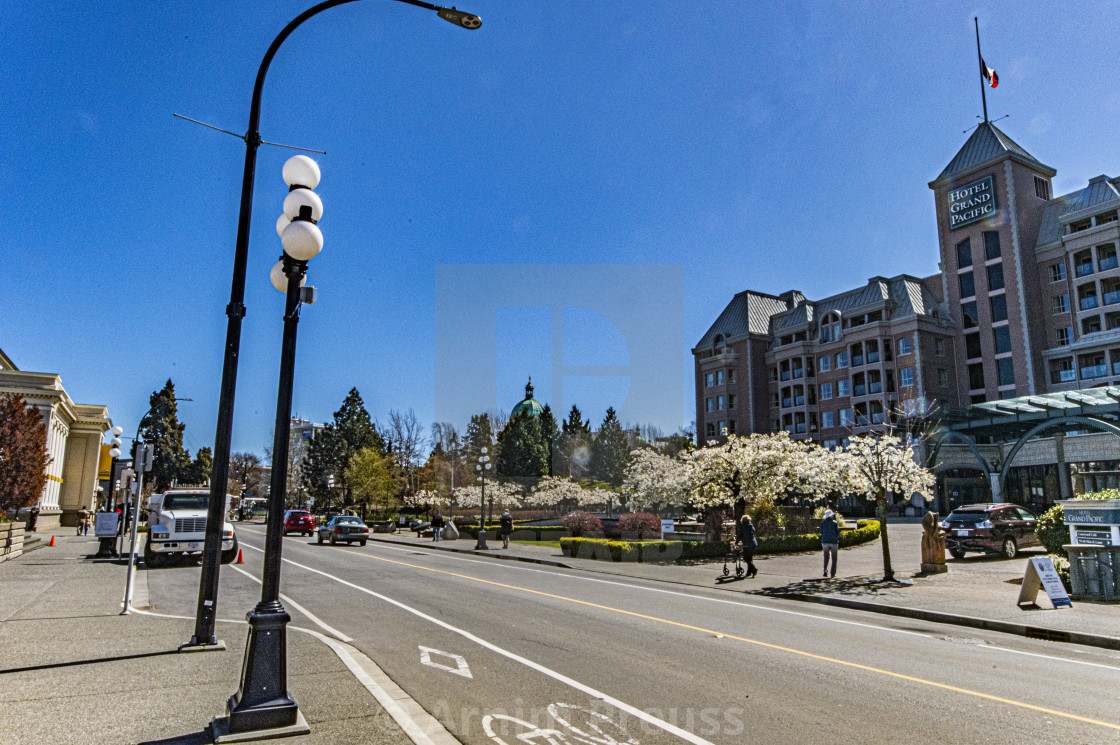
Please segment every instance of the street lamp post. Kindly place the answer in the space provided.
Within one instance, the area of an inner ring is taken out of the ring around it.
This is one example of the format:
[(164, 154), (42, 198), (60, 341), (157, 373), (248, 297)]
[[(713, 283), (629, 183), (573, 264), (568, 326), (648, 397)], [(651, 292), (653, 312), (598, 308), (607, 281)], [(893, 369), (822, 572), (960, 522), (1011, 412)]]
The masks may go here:
[(486, 506), (485, 479), (486, 471), (491, 469), (492, 465), (487, 454), (487, 448), (483, 447), (477, 464), (475, 465), (475, 469), (480, 475), (482, 480), (480, 502), (480, 517), (478, 537), (475, 550), (487, 550), (487, 534), (485, 528)]
[[(123, 428), (117, 426), (112, 429), (113, 439), (111, 443), (112, 447), (109, 452), (111, 459), (109, 486), (108, 494), (103, 499), (101, 507), (103, 511), (112, 511), (115, 500), (115, 493), (118, 476), (116, 466), (121, 453), (120, 447), (122, 443), (120, 436), (123, 432)], [(99, 539), (99, 548), (96, 557), (112, 557), (115, 553), (114, 549), (115, 539), (103, 537)], [(92, 519), (96, 521), (96, 516)]]
[(322, 249), (323, 236), (316, 224), (322, 215), (322, 203), (312, 190), (319, 182), (319, 168), (309, 157), (297, 155), (284, 164), (283, 175), (291, 190), (284, 203), (284, 215), (277, 224), (285, 248), (281, 260), (271, 269), (272, 284), (286, 296), (281, 360), (274, 431), (273, 458), (269, 495), (261, 599), (247, 617), (249, 627), (240, 688), (228, 701), (228, 717), (215, 722), (215, 730), (237, 733), (294, 728), (300, 731), (309, 731), (295, 701), (287, 689), (286, 666), (286, 625), (291, 620), (280, 599), (281, 559), (286, 498), (287, 470), (297, 332), (301, 304), (314, 298), (303, 289), (308, 262)]
[[(262, 142), (259, 130), (260, 108), (264, 81), (270, 64), (278, 49), (291, 33), (305, 21), (323, 11), (355, 0), (327, 0), (305, 11), (290, 22), (271, 43), (258, 70), (251, 101), (248, 131), (244, 137), (246, 149), (230, 301), (226, 308), (227, 330), (213, 457), (207, 524), (194, 633), (186, 648), (217, 647), (215, 626), (220, 559), (221, 526), (228, 480), (235, 392), (242, 321), (245, 314), (244, 293), (257, 150)], [(481, 24), (481, 19), (469, 13), (416, 0), (394, 0), (402, 3), (436, 11), (440, 18), (466, 29), (477, 29)]]

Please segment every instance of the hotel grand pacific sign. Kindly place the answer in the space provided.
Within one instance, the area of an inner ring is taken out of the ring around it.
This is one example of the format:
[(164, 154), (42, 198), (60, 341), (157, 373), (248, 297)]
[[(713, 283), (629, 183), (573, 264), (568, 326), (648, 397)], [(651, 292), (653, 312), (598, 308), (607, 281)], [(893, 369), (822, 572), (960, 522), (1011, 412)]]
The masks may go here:
[(956, 229), (995, 215), (996, 205), (993, 176), (989, 175), (983, 178), (965, 185), (948, 190), (947, 195), (950, 225), (950, 229)]

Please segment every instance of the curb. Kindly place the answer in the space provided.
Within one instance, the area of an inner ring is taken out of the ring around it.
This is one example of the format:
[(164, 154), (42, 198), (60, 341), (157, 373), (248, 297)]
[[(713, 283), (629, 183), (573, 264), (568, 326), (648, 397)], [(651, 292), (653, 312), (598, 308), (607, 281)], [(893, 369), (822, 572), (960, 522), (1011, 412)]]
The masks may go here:
[(383, 543), (422, 549), (427, 549), (466, 554), (471, 554), (495, 559), (536, 564), (568, 569), (576, 568), (564, 563), (549, 560), (494, 553), (489, 550), (485, 551), (481, 550), (455, 548), (428, 544), (420, 545), (413, 542), (383, 538), (375, 538), (372, 533), (367, 540)]
[(1065, 631), (1005, 621), (958, 615), (936, 611), (837, 598), (789, 593), (770, 596), (785, 599), (841, 607), (862, 611), (909, 618), (937, 623), (962, 626), (993, 631), (1049, 641), (1084, 645), (1120, 651), (1120, 638), (1073, 631)]

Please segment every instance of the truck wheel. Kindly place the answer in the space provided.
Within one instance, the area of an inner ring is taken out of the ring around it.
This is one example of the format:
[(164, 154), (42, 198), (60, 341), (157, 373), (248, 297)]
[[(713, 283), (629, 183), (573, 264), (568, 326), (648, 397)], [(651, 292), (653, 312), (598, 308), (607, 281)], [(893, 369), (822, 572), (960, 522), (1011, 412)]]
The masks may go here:
[(158, 567), (161, 563), (162, 556), (152, 550), (150, 539), (145, 542), (144, 557), (145, 566), (149, 569)]
[(235, 535), (231, 549), (221, 552), (221, 564), (229, 564), (234, 562), (237, 557), (239, 545)]

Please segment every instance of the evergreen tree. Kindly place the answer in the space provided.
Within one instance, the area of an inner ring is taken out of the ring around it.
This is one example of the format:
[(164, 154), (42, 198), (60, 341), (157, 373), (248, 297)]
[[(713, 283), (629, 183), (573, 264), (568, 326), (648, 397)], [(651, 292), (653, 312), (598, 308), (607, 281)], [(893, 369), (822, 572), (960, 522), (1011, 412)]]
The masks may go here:
[(630, 449), (626, 435), (623, 431), (613, 408), (608, 408), (606, 415), (591, 448), (590, 475), (594, 478), (608, 483), (613, 487), (621, 486), (630, 457)]
[(36, 407), (29, 405), (21, 396), (8, 394), (0, 397), (0, 516), (7, 510), (18, 510), (32, 505), (38, 500), (46, 484), (46, 469), (50, 460), (47, 451), (47, 430), (44, 418)]
[(473, 465), (481, 454), (482, 448), (493, 448), (493, 437), (490, 418), (487, 412), (472, 416), (466, 432), (466, 441), (464, 447), (464, 458), (471, 463), (469, 470), (473, 469)]
[[(346, 470), (355, 454), (361, 450), (370, 448), (385, 456), (388, 451), (384, 440), (373, 424), (358, 390), (352, 387), (340, 408), (334, 414), (333, 423), (329, 424), (313, 438), (309, 444), (306, 458), (302, 466), (303, 483), (308, 493), (315, 497), (318, 505), (328, 504), (341, 498), (344, 504), (352, 504), (353, 495), (346, 478)], [(334, 483), (333, 492), (330, 484), (333, 476)]]
[(542, 412), (539, 418), (542, 436), (542, 443), (545, 448), (547, 456), (547, 475), (554, 476), (554, 449), (557, 444), (560, 433), (556, 420), (550, 409), (550, 405), (546, 404), (543, 408)]
[(145, 444), (154, 444), (154, 461), (152, 469), (146, 480), (151, 483), (155, 492), (161, 492), (178, 482), (187, 480), (191, 463), (189, 455), (183, 446), (183, 434), (185, 427), (177, 418), (177, 409), (173, 382), (169, 379), (161, 391), (154, 392), (150, 398), (151, 411), (140, 421), (140, 438)]
[(212, 467), (212, 450), (208, 447), (203, 447), (198, 450), (194, 459), (187, 468), (183, 481), (188, 484), (200, 486), (209, 484)]
[(508, 478), (535, 479), (547, 474), (547, 455), (539, 419), (528, 412), (520, 412), (511, 418), (499, 436), (495, 466), (498, 476)]
[(576, 405), (573, 405), (567, 419), (562, 424), (562, 431), (554, 449), (553, 474), (575, 479), (583, 478), (586, 474), (590, 455), (590, 420), (582, 420), (582, 414)]

